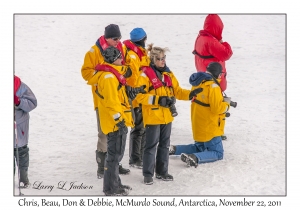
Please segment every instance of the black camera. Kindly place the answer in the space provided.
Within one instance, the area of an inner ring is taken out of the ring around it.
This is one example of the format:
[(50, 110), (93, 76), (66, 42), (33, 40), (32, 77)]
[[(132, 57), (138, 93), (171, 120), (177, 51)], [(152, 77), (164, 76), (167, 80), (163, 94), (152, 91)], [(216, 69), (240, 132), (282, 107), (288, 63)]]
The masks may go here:
[(175, 105), (174, 104), (170, 106), (170, 110), (173, 117), (176, 117), (178, 115)]
[(172, 101), (169, 109), (170, 109), (171, 114), (174, 118), (175, 117), (178, 115), (175, 105), (176, 101), (176, 98), (175, 97), (171, 97)]
[(235, 109), (237, 106), (237, 102), (230, 101), (230, 106), (234, 107)]

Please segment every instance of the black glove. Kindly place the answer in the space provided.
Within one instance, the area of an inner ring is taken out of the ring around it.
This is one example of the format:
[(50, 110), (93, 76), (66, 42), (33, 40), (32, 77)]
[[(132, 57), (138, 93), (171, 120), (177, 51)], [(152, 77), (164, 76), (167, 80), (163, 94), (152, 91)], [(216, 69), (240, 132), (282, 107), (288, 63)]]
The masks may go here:
[(189, 96), (189, 100), (190, 100), (194, 97), (199, 93), (203, 91), (203, 88), (196, 88), (198, 89), (194, 89), (194, 90), (190, 92)]
[(143, 89), (147, 86), (145, 85), (143, 85), (134, 89), (139, 93), (143, 93), (143, 94), (147, 92)]
[(173, 102), (172, 98), (171, 98), (167, 96), (159, 96), (158, 103), (159, 105), (165, 107), (169, 108), (173, 103)]
[(119, 128), (119, 133), (120, 135), (125, 134), (129, 133), (128, 132), (128, 129), (126, 125), (125, 126), (125, 121), (123, 120), (119, 122), (115, 125)]
[(143, 89), (147, 86), (146, 85), (142, 85), (142, 86), (135, 88), (134, 88), (130, 86), (126, 86), (126, 91), (127, 95), (131, 100), (135, 99), (136, 95), (139, 93), (145, 93), (147, 92)]

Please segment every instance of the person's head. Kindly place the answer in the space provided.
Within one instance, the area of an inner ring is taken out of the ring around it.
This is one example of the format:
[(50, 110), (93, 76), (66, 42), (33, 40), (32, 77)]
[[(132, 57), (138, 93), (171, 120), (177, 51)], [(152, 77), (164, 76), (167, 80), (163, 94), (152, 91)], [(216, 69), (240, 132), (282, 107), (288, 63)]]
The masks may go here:
[(112, 46), (110, 46), (103, 51), (103, 55), (105, 62), (116, 65), (122, 65), (122, 60), (123, 60), (121, 52), (116, 48)]
[(141, 46), (144, 47), (145, 47), (145, 43), (147, 39), (147, 35), (145, 31), (141, 28), (134, 28), (130, 33), (130, 40), (136, 44)]
[(222, 38), (222, 33), (224, 26), (224, 25), (219, 15), (215, 14), (208, 14), (205, 19), (203, 29), (208, 32), (216, 38), (218, 39), (216, 40), (221, 40)]
[(207, 70), (206, 68), (207, 72), (208, 72), (214, 77), (217, 79), (221, 76), (222, 70), (222, 65), (220, 63), (216, 62), (212, 62), (207, 66)]
[(166, 63), (166, 54), (165, 56), (166, 51), (170, 51), (169, 50), (168, 48), (154, 47), (153, 48), (153, 44), (149, 44), (151, 45), (148, 45), (148, 50), (150, 53), (150, 59), (153, 64), (158, 67), (164, 67)]
[(115, 46), (117, 46), (119, 42), (122, 37), (121, 38), (121, 33), (118, 25), (114, 24), (111, 24), (105, 27), (104, 37), (106, 40), (109, 46), (117, 47)]

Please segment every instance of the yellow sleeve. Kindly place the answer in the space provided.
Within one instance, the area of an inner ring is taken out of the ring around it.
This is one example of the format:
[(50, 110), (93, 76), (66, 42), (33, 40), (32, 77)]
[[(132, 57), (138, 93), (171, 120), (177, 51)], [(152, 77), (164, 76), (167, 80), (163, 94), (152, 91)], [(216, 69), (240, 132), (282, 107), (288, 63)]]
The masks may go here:
[(173, 73), (169, 74), (171, 75), (173, 90), (174, 90), (174, 94), (176, 98), (176, 99), (181, 100), (189, 100), (189, 95), (191, 91), (186, 89), (181, 88), (177, 79)]
[(84, 61), (83, 65), (81, 69), (81, 73), (84, 80), (89, 81), (87, 80), (91, 79), (95, 72), (95, 66), (100, 63), (100, 64), (104, 62), (103, 56), (100, 54), (100, 50), (96, 48), (98, 47), (97, 46), (93, 46), (85, 55)]
[(222, 114), (228, 111), (230, 107), (230, 106), (227, 102), (223, 102), (223, 96), (220, 88), (216, 83), (212, 83), (210, 86), (209, 97), (209, 101), (211, 112), (215, 114)]

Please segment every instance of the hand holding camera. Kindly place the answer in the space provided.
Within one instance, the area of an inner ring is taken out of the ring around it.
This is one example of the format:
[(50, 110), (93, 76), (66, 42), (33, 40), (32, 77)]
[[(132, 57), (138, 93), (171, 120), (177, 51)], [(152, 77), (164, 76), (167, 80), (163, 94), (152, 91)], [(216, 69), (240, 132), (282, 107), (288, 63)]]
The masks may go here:
[(237, 102), (235, 102), (231, 101), (231, 97), (224, 96), (223, 101), (226, 102), (231, 106), (235, 108), (236, 108), (237, 104)]
[(173, 117), (177, 116), (178, 114), (175, 106), (176, 100), (176, 98), (174, 97), (163, 96), (159, 96), (158, 104), (161, 106), (166, 108), (170, 108), (171, 113)]

